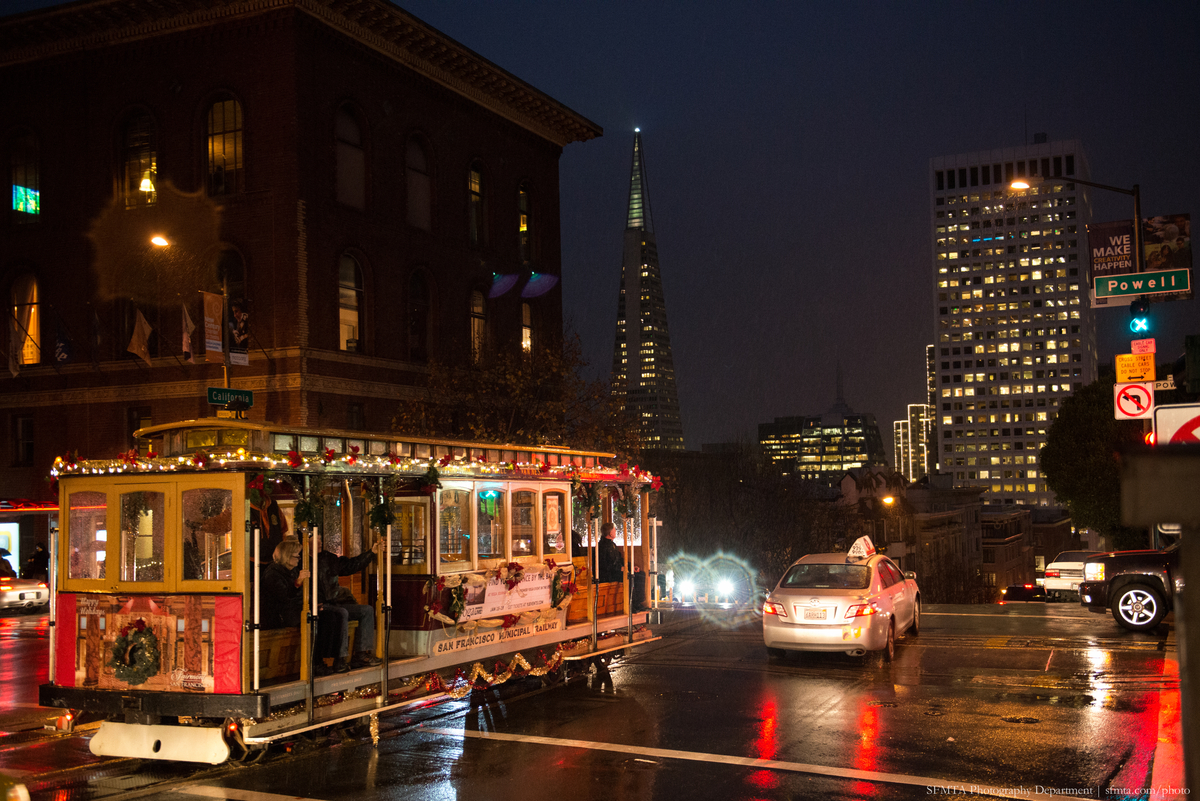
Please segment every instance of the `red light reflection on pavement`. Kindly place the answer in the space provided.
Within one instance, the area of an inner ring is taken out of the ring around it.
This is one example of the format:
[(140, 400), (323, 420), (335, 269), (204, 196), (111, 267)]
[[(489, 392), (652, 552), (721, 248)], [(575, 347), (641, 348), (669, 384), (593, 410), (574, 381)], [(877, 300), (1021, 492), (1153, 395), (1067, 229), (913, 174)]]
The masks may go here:
[(0, 617), (0, 711), (36, 705), (38, 684), (47, 680), (49, 655), (46, 643), (49, 633), (48, 616), (17, 615)]
[[(778, 711), (776, 702), (772, 697), (763, 701), (758, 710), (757, 736), (752, 745), (753, 754), (758, 758), (772, 760), (776, 758), (778, 745)], [(777, 788), (779, 784), (779, 777), (776, 771), (768, 770), (756, 770), (749, 775), (748, 782), (757, 789), (768, 790)]]
[[(878, 762), (879, 708), (865, 701), (860, 709), (857, 727), (859, 735), (857, 739), (853, 762), (853, 769), (874, 773), (879, 767)], [(852, 792), (861, 797), (876, 797), (879, 788), (873, 783), (857, 781), (852, 784)]]

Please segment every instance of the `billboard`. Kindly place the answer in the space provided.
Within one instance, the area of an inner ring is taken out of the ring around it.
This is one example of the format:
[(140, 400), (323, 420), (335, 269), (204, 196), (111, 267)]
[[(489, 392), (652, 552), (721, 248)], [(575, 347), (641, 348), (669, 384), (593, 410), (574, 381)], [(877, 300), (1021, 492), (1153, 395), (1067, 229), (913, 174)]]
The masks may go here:
[[(1095, 288), (1097, 279), (1138, 272), (1134, 259), (1133, 228), (1132, 219), (1088, 225), (1089, 269), (1089, 295), (1091, 308), (1129, 305), (1138, 296), (1130, 295), (1096, 298)], [(1191, 273), (1190, 214), (1151, 217), (1142, 219), (1142, 267), (1144, 272), (1186, 268)], [(1156, 295), (1155, 300), (1190, 299), (1193, 293), (1190, 289), (1186, 292)]]

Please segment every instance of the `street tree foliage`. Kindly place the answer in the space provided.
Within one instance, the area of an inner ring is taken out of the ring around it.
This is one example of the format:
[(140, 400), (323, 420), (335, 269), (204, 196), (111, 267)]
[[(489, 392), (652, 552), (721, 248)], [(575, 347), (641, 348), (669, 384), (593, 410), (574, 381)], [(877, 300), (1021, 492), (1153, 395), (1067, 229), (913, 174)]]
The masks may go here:
[(651, 510), (663, 523), (666, 534), (661, 541), (663, 571), (675, 563), (704, 561), (721, 552), (748, 565), (758, 586), (773, 586), (789, 564), (805, 554), (847, 548), (846, 536), (852, 529), (853, 511), (836, 503), (836, 492), (820, 484), (783, 475), (773, 462), (747, 448), (719, 453), (648, 451), (641, 454), (641, 466), (662, 477), (664, 487), (654, 494)]
[(627, 422), (607, 383), (583, 377), (587, 364), (577, 334), (528, 353), (488, 351), (478, 363), (435, 361), (430, 363), (428, 383), (420, 400), (403, 402), (393, 421), (394, 430), (412, 435), (495, 443), (542, 445), (546, 444), (613, 452), (623, 459), (638, 450), (636, 428)]
[(1120, 453), (1122, 449), (1142, 442), (1142, 421), (1118, 421), (1113, 416), (1113, 399), (1114, 373), (1108, 371), (1102, 373), (1099, 379), (1077, 391), (1062, 403), (1057, 417), (1047, 433), (1047, 441), (1041, 452), (1041, 467), (1048, 486), (1067, 507), (1076, 526), (1091, 528), (1106, 536), (1111, 546), (1118, 549), (1146, 547), (1146, 531), (1123, 526), (1120, 515)]

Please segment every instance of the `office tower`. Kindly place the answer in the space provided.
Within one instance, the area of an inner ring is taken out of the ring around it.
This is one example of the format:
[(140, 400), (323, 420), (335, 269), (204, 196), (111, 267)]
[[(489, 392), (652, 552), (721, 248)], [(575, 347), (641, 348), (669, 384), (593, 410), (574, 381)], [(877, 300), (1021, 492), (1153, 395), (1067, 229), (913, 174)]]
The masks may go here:
[(931, 411), (927, 404), (908, 404), (906, 419), (894, 421), (893, 429), (896, 469), (910, 482), (916, 481), (926, 475)]
[[(940, 471), (952, 473), (955, 485), (985, 487), (984, 503), (1046, 505), (1054, 502), (1041, 471), (1039, 453), (1063, 399), (1095, 378), (1095, 332), (1088, 304), (1086, 233), (1090, 207), (1086, 188), (1071, 181), (1088, 179), (1087, 163), (1078, 140), (1048, 142), (1038, 134), (1033, 145), (932, 158), (929, 179), (935, 306), (937, 460)], [(1021, 177), (1033, 184), (1029, 189), (1013, 190), (1010, 182)]]
[(620, 401), (631, 422), (637, 421), (642, 447), (650, 449), (683, 450), (684, 444), (663, 289), (650, 207), (641, 132), (635, 130), (627, 223), (624, 235), (621, 286), (619, 296), (612, 376), (612, 392)]

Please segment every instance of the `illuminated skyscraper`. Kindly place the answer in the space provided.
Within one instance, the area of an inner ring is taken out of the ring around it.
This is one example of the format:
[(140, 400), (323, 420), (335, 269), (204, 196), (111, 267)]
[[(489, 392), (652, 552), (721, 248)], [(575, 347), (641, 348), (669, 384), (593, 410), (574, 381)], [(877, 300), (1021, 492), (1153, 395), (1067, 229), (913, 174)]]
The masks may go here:
[[(988, 488), (984, 503), (1046, 505), (1055, 503), (1041, 470), (1040, 448), (1063, 400), (1095, 378), (1096, 345), (1087, 287), (1086, 234), (1090, 206), (1086, 187), (1072, 181), (1088, 179), (1087, 165), (1078, 140), (1050, 141), (1036, 134), (1032, 145), (934, 158), (930, 163), (929, 182), (935, 304), (936, 379), (933, 401), (938, 436), (932, 440), (940, 470), (953, 474), (956, 485)], [(1035, 186), (1021, 191), (1009, 188), (1015, 178), (1027, 178)]]
[(631, 419), (637, 421), (643, 448), (682, 450), (684, 445), (665, 303), (651, 213), (640, 132), (635, 131), (627, 222), (624, 235), (621, 286), (619, 295), (611, 390)]

